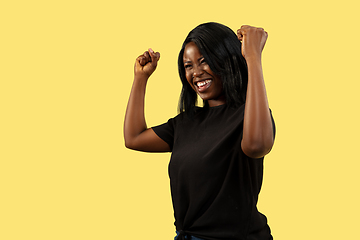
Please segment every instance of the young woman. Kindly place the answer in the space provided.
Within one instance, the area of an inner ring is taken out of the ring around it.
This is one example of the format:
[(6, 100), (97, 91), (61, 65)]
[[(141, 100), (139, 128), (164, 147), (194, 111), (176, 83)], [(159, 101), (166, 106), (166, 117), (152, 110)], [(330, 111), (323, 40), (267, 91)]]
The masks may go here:
[[(129, 100), (124, 123), (124, 135), (126, 147), (140, 151), (153, 152), (172, 152), (169, 168), (169, 172), (177, 235), (175, 239), (180, 240), (185, 239), (228, 240), (249, 239), (264, 240), (272, 239), (266, 217), (259, 212), (256, 207), (263, 176), (263, 158), (271, 149), (274, 143), (275, 127), (268, 104), (262, 69), (261, 56), (268, 34), (261, 28), (243, 26), (235, 33), (226, 26), (216, 23), (206, 23), (198, 26), (190, 32), (185, 40), (179, 55), (178, 64), (180, 78), (183, 84), (179, 107), (180, 114), (163, 124), (152, 128), (147, 127), (144, 115), (144, 100), (147, 81), (156, 68), (160, 54), (150, 49), (136, 59), (134, 81)], [(197, 94), (201, 97), (204, 103), (202, 108), (197, 106)]]

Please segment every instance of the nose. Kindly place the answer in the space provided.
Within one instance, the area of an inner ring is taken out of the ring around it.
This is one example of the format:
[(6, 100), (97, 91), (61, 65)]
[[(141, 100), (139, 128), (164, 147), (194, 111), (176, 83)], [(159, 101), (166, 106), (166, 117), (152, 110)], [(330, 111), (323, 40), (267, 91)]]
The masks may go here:
[(196, 65), (198, 66), (194, 66), (193, 73), (193, 78), (198, 77), (200, 77), (202, 75), (204, 71), (203, 72), (202, 66)]

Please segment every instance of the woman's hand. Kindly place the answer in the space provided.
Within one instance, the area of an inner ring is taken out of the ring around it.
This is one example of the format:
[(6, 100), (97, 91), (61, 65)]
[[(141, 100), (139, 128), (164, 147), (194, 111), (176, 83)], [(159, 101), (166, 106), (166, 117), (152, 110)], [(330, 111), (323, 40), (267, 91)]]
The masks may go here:
[(135, 72), (135, 78), (138, 77), (142, 77), (149, 78), (150, 76), (155, 70), (157, 66), (157, 62), (158, 62), (160, 58), (160, 53), (158, 52), (154, 52), (150, 47), (149, 50), (145, 52), (136, 59), (135, 65), (135, 69), (134, 74)]
[(241, 50), (243, 55), (245, 59), (253, 57), (261, 57), (261, 53), (265, 45), (268, 35), (266, 31), (265, 32), (263, 28), (258, 28), (246, 25), (242, 25), (240, 29), (237, 30), (237, 36), (240, 41), (242, 41), (242, 48)]

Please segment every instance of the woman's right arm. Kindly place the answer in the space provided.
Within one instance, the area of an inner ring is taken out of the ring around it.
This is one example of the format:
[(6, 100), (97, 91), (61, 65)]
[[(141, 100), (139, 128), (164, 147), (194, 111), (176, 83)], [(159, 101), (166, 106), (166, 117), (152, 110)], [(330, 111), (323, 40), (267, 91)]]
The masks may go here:
[(134, 80), (129, 99), (126, 111), (124, 123), (124, 138), (126, 147), (135, 150), (149, 152), (169, 152), (170, 148), (168, 144), (159, 137), (156, 134), (151, 128), (147, 128), (144, 112), (144, 105), (146, 86), (149, 77), (155, 70), (157, 66), (157, 63), (160, 57), (160, 53), (156, 52), (156, 54), (151, 48), (142, 55), (137, 58), (135, 63)]

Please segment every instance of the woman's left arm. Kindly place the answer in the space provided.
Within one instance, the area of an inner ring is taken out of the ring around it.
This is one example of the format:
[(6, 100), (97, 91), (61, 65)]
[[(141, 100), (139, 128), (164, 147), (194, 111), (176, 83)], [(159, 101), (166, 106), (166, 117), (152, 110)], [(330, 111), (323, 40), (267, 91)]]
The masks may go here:
[(246, 60), (248, 68), (248, 83), (244, 117), (243, 138), (241, 144), (241, 148), (246, 155), (252, 158), (260, 158), (269, 153), (273, 145), (274, 141), (273, 125), (270, 113), (262, 69), (261, 56), (268, 34), (264, 29), (243, 25), (237, 32), (238, 39), (242, 42), (242, 54)]

